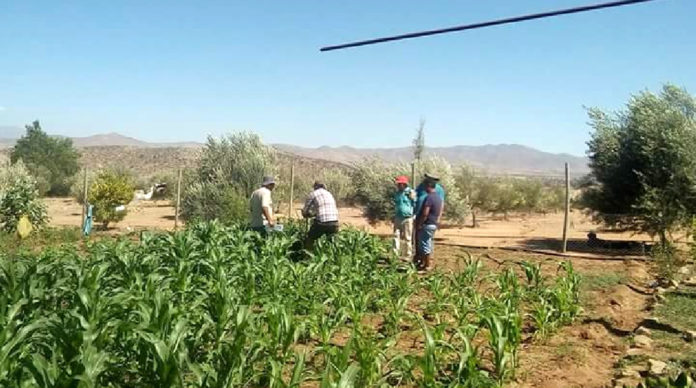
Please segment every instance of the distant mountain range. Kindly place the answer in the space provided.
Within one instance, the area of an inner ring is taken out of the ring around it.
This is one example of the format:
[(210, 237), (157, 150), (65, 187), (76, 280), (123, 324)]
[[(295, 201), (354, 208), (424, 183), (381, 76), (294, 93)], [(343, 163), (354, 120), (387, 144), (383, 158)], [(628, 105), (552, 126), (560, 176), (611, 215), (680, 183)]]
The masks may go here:
[[(498, 145), (439, 147), (426, 148), (425, 155), (436, 155), (448, 160), (452, 165), (468, 164), (484, 172), (492, 174), (535, 175), (544, 176), (559, 176), (563, 174), (564, 163), (568, 163), (573, 176), (583, 175), (589, 172), (587, 158), (566, 154), (557, 154), (545, 152), (526, 146), (514, 144), (500, 144)], [(275, 148), (287, 154), (292, 154), (307, 158), (324, 160), (344, 164), (352, 164), (373, 157), (389, 162), (406, 162), (412, 159), (412, 151), (411, 147), (391, 148), (355, 148), (346, 146), (310, 148), (284, 144), (274, 144)], [(90, 136), (72, 138), (74, 145), (79, 148), (116, 146), (138, 148), (168, 147), (173, 148), (197, 148), (203, 144), (192, 142), (164, 143), (151, 143), (114, 133), (108, 133)], [(21, 128), (9, 127), (0, 127), (0, 148), (12, 147), (16, 140), (23, 132)]]
[[(445, 159), (454, 165), (468, 164), (479, 170), (492, 174), (507, 174), (557, 176), (564, 173), (564, 163), (569, 163), (569, 167), (573, 176), (582, 175), (589, 173), (588, 162), (587, 158), (564, 154), (557, 154), (545, 152), (526, 146), (514, 144), (500, 144), (498, 145), (468, 146), (434, 147), (425, 149), (425, 156), (436, 155)], [(331, 147), (307, 148), (282, 144), (278, 144), (274, 146), (285, 152), (302, 156), (344, 163), (355, 163), (370, 157), (375, 157), (390, 162), (407, 162), (412, 159), (413, 151), (410, 147), (392, 148), (378, 148), (370, 149), (347, 147)]]
[[(112, 132), (113, 133), (100, 134), (84, 137), (72, 137), (73, 145), (79, 148), (87, 147), (108, 146), (150, 147), (196, 147), (201, 146), (201, 143), (191, 142), (173, 142), (169, 143), (165, 142), (159, 143), (155, 143), (147, 142)], [(12, 147), (17, 139), (25, 133), (22, 129), (14, 127), (0, 127), (0, 148), (7, 147)], [(64, 137), (57, 135), (53, 135), (57, 137)]]

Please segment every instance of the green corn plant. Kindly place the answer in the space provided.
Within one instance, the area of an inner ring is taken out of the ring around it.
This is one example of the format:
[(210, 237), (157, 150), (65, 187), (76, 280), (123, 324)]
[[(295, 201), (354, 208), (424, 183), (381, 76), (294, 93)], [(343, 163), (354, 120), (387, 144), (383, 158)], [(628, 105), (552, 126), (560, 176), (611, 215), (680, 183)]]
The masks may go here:
[(488, 341), (492, 351), (495, 370), (499, 382), (502, 383), (511, 372), (512, 368), (513, 356), (509, 349), (510, 345), (510, 340), (507, 334), (503, 323), (499, 317), (494, 315), (490, 315), (482, 318), (482, 322), (488, 330)]
[(547, 297), (543, 295), (539, 295), (531, 310), (530, 316), (533, 320), (536, 329), (535, 336), (540, 339), (547, 337), (550, 332), (554, 329), (555, 325), (554, 316), (556, 315), (556, 311), (552, 304), (548, 301)]
[(539, 290), (543, 287), (544, 283), (544, 279), (541, 273), (541, 263), (532, 263), (525, 261), (520, 264), (525, 274), (527, 282), (527, 287), (529, 291), (534, 291)]

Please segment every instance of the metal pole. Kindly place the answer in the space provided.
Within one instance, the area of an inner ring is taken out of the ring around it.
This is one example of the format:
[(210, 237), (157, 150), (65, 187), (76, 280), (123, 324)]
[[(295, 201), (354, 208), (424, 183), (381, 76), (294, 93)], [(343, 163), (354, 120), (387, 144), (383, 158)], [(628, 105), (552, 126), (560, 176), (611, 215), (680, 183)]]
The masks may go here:
[(294, 163), (294, 159), (293, 158), (291, 163), (290, 178), (290, 191), (289, 195), (288, 212), (288, 219), (291, 219), (293, 216), (293, 205), (294, 187), (295, 167)]
[(180, 208), (181, 186), (182, 174), (182, 170), (181, 167), (178, 171), (177, 189), (177, 193), (175, 211), (175, 220), (174, 229), (178, 229), (179, 213)]
[(85, 224), (86, 218), (85, 220), (88, 203), (87, 197), (88, 195), (88, 186), (87, 184), (88, 180), (87, 176), (88, 174), (88, 170), (85, 166), (84, 170), (83, 183), (83, 200), (81, 216), (81, 226), (83, 229)]
[(570, 186), (569, 171), (569, 167), (568, 163), (565, 163), (565, 212), (564, 217), (563, 232), (562, 251), (564, 254), (567, 250), (567, 236), (569, 220), (570, 200)]

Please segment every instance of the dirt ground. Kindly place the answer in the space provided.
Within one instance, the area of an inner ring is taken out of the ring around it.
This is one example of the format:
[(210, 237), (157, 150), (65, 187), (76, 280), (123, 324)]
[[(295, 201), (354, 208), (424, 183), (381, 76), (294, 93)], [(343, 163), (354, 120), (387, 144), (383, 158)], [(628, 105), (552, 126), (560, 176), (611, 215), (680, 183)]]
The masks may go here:
[[(468, 226), (444, 226), (436, 235), (437, 241), (465, 246), (486, 247), (514, 247), (546, 250), (555, 250), (560, 242), (563, 226), (563, 213), (553, 213), (548, 215), (534, 214), (511, 214), (507, 220), (500, 216), (479, 216), (477, 220), (479, 225), (476, 229)], [(128, 207), (128, 214), (124, 220), (113, 225), (113, 232), (143, 229), (158, 229), (169, 230), (174, 228), (174, 210), (169, 201), (143, 201), (131, 203)], [(600, 238), (607, 240), (651, 241), (649, 236), (627, 232), (607, 231), (584, 215), (574, 211), (570, 216), (568, 236), (571, 242), (583, 242), (587, 240), (587, 233), (595, 230)], [(80, 226), (81, 206), (72, 198), (45, 198), (52, 226)], [(393, 228), (387, 222), (371, 226), (363, 216), (360, 208), (350, 207), (340, 207), (339, 211), (341, 222), (381, 236), (390, 236)], [(300, 204), (295, 207), (296, 213)], [(277, 215), (284, 218), (282, 214)]]
[[(562, 328), (545, 341), (525, 340), (521, 346), (520, 365), (512, 382), (506, 386), (517, 388), (591, 388), (614, 387), (614, 382), (620, 375), (621, 364), (626, 362), (630, 341), (634, 331), (650, 313), (650, 296), (644, 289), (652, 279), (647, 262), (630, 260), (607, 260), (574, 258), (573, 263), (575, 270), (585, 278), (617, 274), (622, 278), (622, 282), (603, 288), (589, 287), (583, 290), (583, 312), (573, 325)], [(497, 272), (508, 266), (516, 267), (520, 261), (541, 262), (543, 275), (554, 278), (561, 258), (525, 252), (513, 252), (496, 249), (468, 249), (446, 246), (436, 250), (437, 266), (442, 269), (456, 271), (460, 270), (462, 255), (472, 254), (483, 259), (487, 269)]]

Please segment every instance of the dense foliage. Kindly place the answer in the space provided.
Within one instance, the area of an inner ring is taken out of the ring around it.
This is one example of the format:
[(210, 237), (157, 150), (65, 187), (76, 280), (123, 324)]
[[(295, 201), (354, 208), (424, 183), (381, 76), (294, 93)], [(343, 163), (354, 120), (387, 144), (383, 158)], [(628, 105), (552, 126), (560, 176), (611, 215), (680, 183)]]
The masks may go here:
[[(555, 284), (540, 276), (540, 265), (524, 264), (527, 281), (522, 284), (512, 266), (497, 275), (487, 275), (480, 261), (467, 258), (460, 272), (418, 278), (413, 271), (389, 260), (389, 247), (375, 237), (356, 231), (343, 231), (332, 240), (321, 240), (304, 261), (290, 260), (304, 231), (294, 227), (263, 240), (254, 233), (212, 222), (191, 226), (186, 230), (169, 234), (143, 234), (139, 243), (127, 240), (96, 243), (83, 254), (71, 247), (48, 250), (36, 256), (9, 257), (0, 252), (0, 387), (299, 387), (304, 381), (320, 387), (374, 387), (405, 385), (425, 387), (492, 387), (514, 375), (524, 325), (544, 335), (558, 325), (570, 322), (578, 312), (578, 277), (566, 262)], [(525, 323), (533, 313), (535, 321)]]
[(663, 243), (667, 242), (669, 232), (677, 228), (688, 227), (696, 211), (696, 150), (693, 146), (696, 142), (696, 100), (684, 90), (667, 84), (659, 95), (645, 91), (631, 98), (625, 110), (613, 114), (590, 108), (589, 115), (594, 132), (588, 144), (591, 172), (594, 182), (586, 190), (583, 200), (584, 205), (596, 212), (596, 216), (607, 224), (635, 229), (659, 236)]
[(45, 205), (41, 202), (36, 182), (22, 162), (21, 161), (6, 167), (0, 168), (0, 228), (5, 232), (15, 232), (19, 221), (22, 216), (26, 216), (31, 223), (33, 228), (40, 228), (45, 225), (48, 220), (47, 212)]
[[(394, 214), (393, 195), (396, 189), (394, 179), (400, 175), (410, 175), (411, 167), (405, 164), (389, 164), (377, 159), (368, 159), (357, 165), (355, 169), (351, 171), (351, 177), (353, 188), (351, 199), (357, 204), (363, 206), (365, 216), (372, 222), (391, 220)], [(445, 201), (445, 211), (444, 218), (451, 222), (459, 223), (463, 222), (468, 213), (468, 201), (460, 194), (451, 165), (444, 159), (437, 157), (431, 157), (423, 160), (419, 163), (419, 171), (428, 172), (439, 177), (440, 181), (446, 192)], [(411, 186), (415, 188), (420, 182), (420, 177), (417, 182), (411, 182)]]
[(255, 189), (259, 187), (264, 175), (271, 175), (274, 170), (275, 153), (273, 149), (264, 145), (258, 135), (247, 133), (236, 133), (220, 139), (209, 138), (195, 169), (187, 174), (182, 190), (182, 216), (188, 220), (210, 220), (217, 219), (227, 222), (246, 221), (248, 217), (248, 198)]
[(532, 213), (547, 213), (563, 209), (565, 202), (565, 190), (563, 184), (558, 181), (527, 178), (494, 177), (478, 174), (472, 167), (464, 166), (458, 172), (456, 176), (456, 183), (463, 197), (468, 198), (475, 224), (475, 217), (478, 212), (486, 212), (506, 215), (516, 211)]
[(94, 206), (94, 219), (98, 222), (102, 223), (103, 228), (107, 228), (110, 223), (121, 221), (127, 213), (127, 209), (118, 208), (127, 205), (133, 198), (134, 188), (131, 175), (123, 171), (111, 170), (106, 170), (98, 173), (95, 180), (90, 186), (88, 193), (88, 200), (90, 204)]
[(23, 161), (31, 173), (38, 180), (40, 194), (59, 195), (69, 194), (70, 190), (69, 179), (78, 172), (79, 168), (78, 160), (80, 155), (73, 147), (71, 139), (65, 138), (52, 137), (46, 134), (41, 128), (39, 121), (35, 121), (30, 125), (26, 126), (26, 134), (17, 141), (10, 155), (11, 161), (15, 164), (19, 159)]

